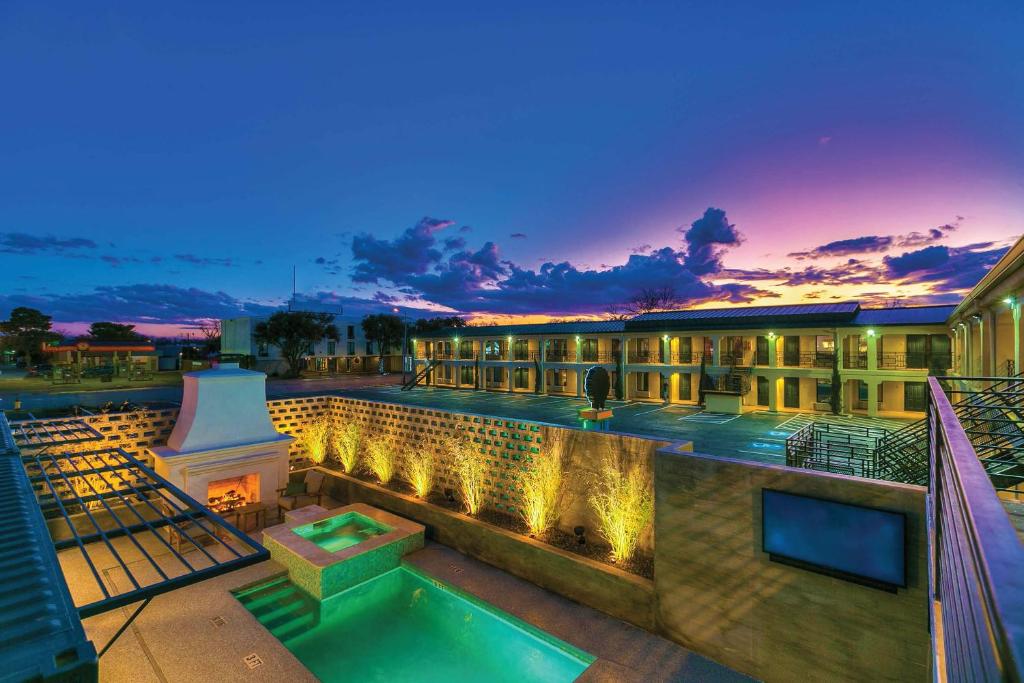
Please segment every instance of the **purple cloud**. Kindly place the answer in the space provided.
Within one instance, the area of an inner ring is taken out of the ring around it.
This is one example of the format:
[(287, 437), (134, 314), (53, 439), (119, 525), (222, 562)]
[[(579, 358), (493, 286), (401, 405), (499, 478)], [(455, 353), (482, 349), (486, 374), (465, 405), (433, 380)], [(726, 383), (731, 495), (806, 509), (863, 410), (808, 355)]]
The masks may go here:
[(722, 269), (721, 258), (724, 248), (740, 245), (742, 237), (732, 224), (727, 222), (725, 211), (715, 208), (708, 208), (700, 219), (694, 221), (684, 235), (688, 247), (685, 258), (685, 266), (693, 274), (699, 276), (717, 273)]
[(510, 233), (510, 238), (515, 239), (526, 239), (527, 237), (528, 236), (524, 233), (520, 232)]
[(204, 257), (189, 253), (182, 253), (173, 255), (176, 260), (198, 266), (207, 266), (212, 265), (216, 266), (231, 267), (233, 264), (231, 258), (226, 258)]

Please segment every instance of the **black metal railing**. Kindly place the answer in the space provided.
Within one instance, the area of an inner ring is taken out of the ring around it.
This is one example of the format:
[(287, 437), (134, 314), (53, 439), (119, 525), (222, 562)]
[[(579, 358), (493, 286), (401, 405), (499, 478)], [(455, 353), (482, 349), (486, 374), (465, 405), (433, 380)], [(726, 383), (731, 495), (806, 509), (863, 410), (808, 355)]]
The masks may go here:
[(660, 354), (656, 351), (630, 351), (627, 356), (628, 360), (628, 363), (660, 363)]
[(545, 362), (575, 362), (575, 354), (573, 351), (565, 350), (553, 350), (549, 349), (546, 353)]
[(610, 353), (604, 353), (590, 352), (582, 351), (579, 356), (579, 362), (590, 363), (612, 363), (617, 361), (617, 356)]
[(887, 434), (886, 430), (876, 428), (830, 422), (814, 422), (801, 429), (786, 440), (786, 457), (788, 466), (877, 479), (877, 452), (879, 443)]
[(780, 366), (785, 367), (826, 368), (831, 368), (834, 361), (834, 353), (830, 352), (803, 352), (798, 354), (788, 353), (780, 354), (778, 360)]
[[(1024, 681), (1024, 571), (1024, 549), (991, 480), (991, 472), (984, 467), (985, 457), (971, 444), (974, 440), (965, 428), (961, 411), (945, 396), (951, 389), (932, 376), (929, 381), (928, 442), (932, 470), (929, 548), (933, 639), (941, 633), (942, 643), (933, 642), (937, 668), (945, 671), (947, 681)], [(996, 395), (1009, 396), (1015, 413), (1018, 379), (993, 381), (990, 394), (972, 402), (1003, 403)]]
[(484, 356), (484, 360), (491, 361), (502, 361), (506, 360), (506, 354), (504, 353), (485, 352)]
[(856, 354), (848, 354), (844, 356), (843, 363), (845, 369), (867, 369), (868, 365), (868, 357), (866, 353), (860, 353)]

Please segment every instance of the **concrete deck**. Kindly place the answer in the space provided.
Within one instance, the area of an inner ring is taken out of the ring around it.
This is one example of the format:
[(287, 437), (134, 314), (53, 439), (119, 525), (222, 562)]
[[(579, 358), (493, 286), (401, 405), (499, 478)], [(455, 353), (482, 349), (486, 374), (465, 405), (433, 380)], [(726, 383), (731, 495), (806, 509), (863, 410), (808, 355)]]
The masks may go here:
[[(313, 681), (318, 680), (232, 596), (231, 591), (285, 572), (281, 565), (268, 561), (156, 597), (100, 661), (100, 681), (108, 682), (154, 683), (200, 681)], [(579, 680), (583, 682), (744, 681), (749, 679), (644, 630), (568, 600), (441, 545), (430, 543), (425, 549), (406, 556), (406, 561), (598, 657)], [(86, 634), (100, 650), (138, 605), (133, 605), (84, 620)], [(116, 587), (124, 578), (120, 569), (112, 566), (103, 570), (104, 579)], [(65, 563), (69, 585), (76, 583), (75, 568)], [(255, 656), (259, 663), (251, 669), (245, 659)]]
[[(810, 422), (833, 422), (895, 430), (915, 420), (885, 417), (841, 416), (793, 412), (770, 413), (761, 409), (739, 415), (705, 412), (697, 406), (631, 401), (609, 401), (609, 406), (615, 410), (610, 427), (614, 431), (671, 440), (692, 441), (695, 452), (773, 464), (785, 464), (785, 439)], [(331, 392), (346, 397), (544, 422), (578, 427), (578, 409), (590, 404), (583, 399), (535, 394), (480, 391), (425, 387), (403, 392), (400, 387), (375, 387)]]

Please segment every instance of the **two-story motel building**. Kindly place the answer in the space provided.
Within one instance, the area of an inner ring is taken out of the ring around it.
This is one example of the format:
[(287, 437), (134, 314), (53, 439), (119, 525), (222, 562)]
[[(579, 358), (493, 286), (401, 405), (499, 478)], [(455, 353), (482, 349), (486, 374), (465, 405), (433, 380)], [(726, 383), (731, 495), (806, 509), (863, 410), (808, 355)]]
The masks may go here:
[(682, 310), (644, 314), (628, 320), (477, 327), (450, 330), (413, 341), (414, 363), (421, 376), (418, 383), (451, 388), (582, 397), (585, 372), (596, 364), (610, 372), (616, 399), (687, 405), (698, 403), (702, 363), (708, 383), (735, 389), (741, 395), (742, 410), (797, 411), (809, 412), (829, 410), (834, 363), (838, 365), (844, 411), (868, 415), (916, 415), (925, 410), (926, 375), (947, 373), (953, 366), (951, 340), (946, 322), (955, 306), (930, 306), (876, 309), (862, 308), (858, 302)]

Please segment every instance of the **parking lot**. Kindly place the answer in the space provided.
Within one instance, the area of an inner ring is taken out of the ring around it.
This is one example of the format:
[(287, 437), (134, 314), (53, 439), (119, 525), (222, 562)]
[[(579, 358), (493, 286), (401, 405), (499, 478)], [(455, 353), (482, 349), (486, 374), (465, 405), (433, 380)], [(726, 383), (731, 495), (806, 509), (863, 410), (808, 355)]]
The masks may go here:
[[(738, 416), (704, 412), (698, 407), (632, 402), (610, 401), (614, 414), (611, 427), (615, 431), (675, 440), (692, 440), (696, 452), (785, 465), (785, 439), (811, 421), (830, 421), (893, 429), (908, 424), (909, 420), (786, 413), (771, 414), (763, 410)], [(335, 392), (347, 396), (372, 400), (574, 426), (578, 425), (577, 410), (588, 405), (585, 400), (563, 397), (418, 387), (411, 391), (401, 391), (397, 385)]]

